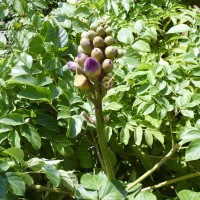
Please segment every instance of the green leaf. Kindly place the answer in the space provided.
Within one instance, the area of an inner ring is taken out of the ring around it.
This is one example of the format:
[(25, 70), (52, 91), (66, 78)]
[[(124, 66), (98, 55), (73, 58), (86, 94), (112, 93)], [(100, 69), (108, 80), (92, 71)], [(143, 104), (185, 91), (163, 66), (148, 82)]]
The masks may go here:
[(114, 1), (111, 1), (112, 8), (116, 16), (120, 15), (119, 14), (119, 9), (118, 2), (116, 0), (112, 0)]
[(22, 52), (20, 55), (19, 60), (25, 64), (25, 66), (29, 68), (30, 69), (31, 68), (33, 63), (33, 59), (32, 56), (27, 54), (28, 53)]
[(23, 150), (15, 147), (11, 147), (11, 148), (6, 149), (8, 150), (2, 151), (5, 153), (16, 159), (16, 161), (21, 162), (22, 162), (24, 158), (24, 154)]
[(23, 98), (31, 100), (35, 100), (51, 102), (52, 98), (52, 95), (49, 89), (44, 87), (36, 86), (32, 87), (34, 86), (27, 86), (26, 88), (19, 93), (17, 94), (18, 98)]
[(17, 176), (13, 173), (12, 172), (8, 172), (7, 174), (6, 172), (6, 176), (8, 183), (8, 184), (12, 192), (13, 193), (18, 196), (23, 196), (25, 192), (25, 184), (21, 177)]
[(58, 119), (69, 119), (71, 116), (70, 108), (66, 106), (62, 106), (60, 107), (59, 108), (59, 112), (57, 118)]
[(127, 13), (129, 12), (130, 8), (130, 4), (129, 0), (122, 0), (121, 3), (125, 9)]
[(15, 130), (13, 130), (9, 132), (8, 137), (9, 143), (10, 143), (12, 147), (16, 147), (20, 149), (21, 147), (20, 141), (20, 137), (17, 131)]
[(160, 131), (156, 130), (150, 130), (152, 134), (157, 140), (161, 142), (162, 146), (164, 143), (164, 137), (162, 133)]
[(200, 192), (196, 192), (189, 190), (183, 190), (179, 192), (178, 191), (178, 196), (180, 200), (199, 200), (200, 198)]
[(200, 159), (200, 139), (195, 139), (197, 140), (192, 141), (189, 145), (186, 151), (185, 159), (186, 161), (190, 161)]
[(155, 108), (155, 106), (154, 102), (150, 101), (151, 102), (146, 103), (143, 108), (143, 114), (146, 115), (147, 115), (153, 112)]
[(0, 123), (7, 125), (15, 126), (19, 125), (24, 124), (24, 118), (20, 115), (22, 114), (14, 113), (10, 113), (4, 116), (4, 117), (0, 119)]
[(22, 65), (17, 65), (11, 69), (11, 75), (14, 77), (25, 75), (23, 76), (28, 75), (30, 74), (30, 71), (26, 66)]
[(191, 110), (181, 110), (182, 115), (190, 118), (194, 118), (194, 112)]
[(108, 149), (109, 156), (113, 169), (117, 164), (117, 159), (115, 153), (110, 149)]
[[(25, 76), (20, 76), (14, 77), (10, 79), (5, 83), (10, 84), (16, 85), (14, 84), (28, 85), (32, 86), (36, 85), (36, 81), (34, 77), (27, 75), (29, 76), (23, 75)], [(17, 74), (13, 74), (14, 76)]]
[(124, 55), (121, 59), (124, 63), (124, 64), (128, 64), (134, 66), (138, 65), (139, 63), (140, 65), (141, 60), (141, 56), (138, 52), (131, 48), (127, 49), (125, 54)]
[(58, 171), (55, 166), (51, 165), (44, 165), (43, 169), (47, 177), (54, 186), (54, 187), (58, 187), (60, 183), (60, 176)]
[(116, 111), (121, 109), (122, 107), (122, 105), (117, 103), (118, 102), (106, 102), (104, 106), (104, 110), (112, 110)]
[(71, 171), (69, 171), (59, 170), (60, 178), (61, 176), (61, 181), (64, 186), (72, 191), (74, 191), (75, 187), (76, 189), (78, 185), (78, 180), (75, 174)]
[(175, 26), (174, 26), (168, 30), (166, 34), (176, 33), (180, 33), (188, 31), (190, 31), (190, 27), (188, 25), (184, 24), (180, 24)]
[(0, 19), (1, 19), (8, 15), (9, 14), (9, 10), (7, 6), (5, 4), (1, 3), (0, 6)]
[(145, 199), (152, 200), (157, 200), (156, 196), (150, 192), (148, 191), (142, 191), (144, 192), (140, 192), (136, 197), (135, 200), (147, 200)]
[(23, 14), (27, 12), (27, 4), (25, 0), (15, 0), (13, 6), (13, 7), (15, 10), (17, 12), (21, 14)]
[(0, 176), (0, 199), (5, 199), (6, 191), (7, 188), (5, 187), (7, 186), (6, 181), (3, 177)]
[(144, 22), (142, 21), (144, 20), (137, 20), (134, 25), (134, 30), (133, 31), (138, 34), (140, 34), (145, 26)]
[(121, 42), (126, 44), (130, 44), (129, 45), (133, 43), (134, 42), (134, 38), (132, 32), (129, 28), (121, 28), (118, 33), (117, 35), (117, 39)]
[(60, 26), (58, 28), (58, 48), (61, 48), (65, 46), (68, 42), (68, 35), (65, 29)]
[(26, 185), (30, 186), (35, 183), (34, 182), (34, 181), (32, 177), (26, 172), (24, 173), (18, 173), (16, 174), (22, 178), (22, 179), (26, 184)]
[(105, 181), (100, 188), (99, 193), (99, 195), (100, 199), (105, 200), (112, 200), (110, 199), (117, 200), (124, 200), (127, 194), (127, 193), (122, 185), (119, 181), (111, 181), (107, 180), (109, 181)]
[(76, 194), (75, 194), (77, 199), (88, 200), (98, 200), (98, 196), (97, 191), (87, 191), (83, 186), (79, 186), (76, 190)]
[(200, 139), (200, 130), (196, 129), (190, 130), (190, 129), (185, 131), (180, 135), (180, 139), (181, 139), (183, 140), (179, 143), (183, 145), (184, 144), (191, 141), (196, 139)]
[(135, 144), (139, 146), (141, 144), (143, 135), (143, 131), (141, 127), (139, 126), (137, 126), (134, 133), (134, 138)]
[(5, 48), (7, 43), (7, 40), (3, 33), (0, 32), (0, 48)]
[(29, 42), (29, 48), (30, 52), (34, 53), (35, 54), (43, 54), (44, 52), (44, 48), (43, 41), (40, 35), (36, 35), (32, 37)]
[(13, 129), (13, 127), (9, 125), (1, 124), (0, 125), (0, 133), (8, 132), (9, 131)]
[(81, 132), (84, 119), (82, 116), (78, 115), (75, 115), (71, 117), (70, 124), (70, 129), (69, 136), (73, 138), (75, 137)]
[(37, 171), (36, 172), (41, 170), (45, 163), (44, 161), (38, 158), (33, 158), (27, 161), (27, 167), (32, 169), (33, 171)]
[(138, 51), (146, 52), (150, 52), (151, 51), (150, 46), (148, 43), (142, 40), (139, 40), (135, 42), (132, 46), (132, 48)]
[(21, 127), (21, 135), (23, 136), (30, 142), (34, 149), (39, 150), (41, 146), (41, 138), (39, 134), (38, 134), (36, 129), (33, 126), (29, 125), (25, 125)]
[(120, 141), (126, 145), (128, 144), (130, 136), (129, 130), (126, 126), (125, 128), (122, 128), (120, 135)]
[(41, 113), (39, 113), (36, 119), (36, 122), (41, 125), (45, 127), (50, 130), (57, 132), (58, 132), (58, 123), (56, 119), (57, 118), (55, 118), (52, 116), (47, 114)]
[(42, 24), (42, 17), (41, 19), (40, 15), (36, 14), (34, 14), (32, 18), (33, 25), (36, 29), (40, 29)]
[(105, 174), (101, 173), (100, 173), (96, 175), (90, 174), (85, 174), (81, 177), (80, 181), (82, 186), (87, 189), (94, 190), (99, 190), (100, 188), (104, 183), (105, 182), (108, 180)]
[(32, 3), (36, 6), (43, 9), (48, 8), (48, 6), (45, 0), (34, 0)]
[(148, 130), (150, 129), (145, 129), (144, 134), (145, 140), (147, 144), (151, 147), (153, 143), (153, 136), (151, 132), (151, 131)]

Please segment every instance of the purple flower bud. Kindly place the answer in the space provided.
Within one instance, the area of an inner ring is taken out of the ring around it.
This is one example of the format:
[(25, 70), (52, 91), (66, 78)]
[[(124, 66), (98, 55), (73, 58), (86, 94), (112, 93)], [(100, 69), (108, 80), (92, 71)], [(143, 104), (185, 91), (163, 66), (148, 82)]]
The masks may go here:
[(88, 59), (88, 56), (87, 55), (83, 53), (80, 53), (78, 54), (76, 59), (78, 64), (79, 64), (81, 68), (84, 68), (84, 63), (87, 57)]
[(96, 59), (92, 57), (87, 57), (89, 58), (86, 58), (84, 65), (84, 70), (85, 74), (92, 78), (98, 77), (101, 73), (101, 67), (99, 63)]
[(68, 63), (67, 61), (67, 65), (69, 69), (70, 70), (74, 72), (76, 72), (77, 67), (77, 63), (73, 61), (69, 61)]
[(68, 69), (72, 71), (73, 72), (80, 74), (84, 74), (84, 73), (83, 69), (79, 66), (77, 62), (73, 61), (68, 61), (70, 62), (67, 62)]

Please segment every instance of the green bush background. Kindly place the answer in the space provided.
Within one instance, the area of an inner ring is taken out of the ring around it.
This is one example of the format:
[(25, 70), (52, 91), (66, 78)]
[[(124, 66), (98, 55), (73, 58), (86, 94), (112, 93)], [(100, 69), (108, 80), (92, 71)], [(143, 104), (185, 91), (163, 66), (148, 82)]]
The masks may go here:
[[(131, 0), (117, 0), (79, 1), (71, 0), (67, 2), (44, 0), (3, 0), (0, 4), (0, 174), (0, 199), (101, 199), (106, 200), (137, 199), (200, 199), (200, 177), (189, 179), (150, 191), (140, 190), (164, 181), (194, 173), (198, 174), (200, 167), (200, 106), (200, 69), (200, 38), (199, 34), (200, 18), (200, 9), (197, 1), (180, 1), (170, 0), (166, 1), (146, 0), (135, 1)], [(117, 43), (125, 52), (124, 57), (115, 60), (115, 68), (113, 74), (116, 86), (109, 91), (104, 99), (104, 114), (109, 116), (110, 120), (106, 127), (107, 138), (113, 167), (116, 174), (116, 181), (109, 181), (106, 176), (102, 173), (97, 154), (97, 140), (94, 126), (85, 120), (82, 114), (84, 110), (93, 117), (93, 107), (82, 92), (73, 87), (73, 76), (66, 66), (66, 62), (76, 57), (81, 33), (89, 29), (89, 24), (101, 18), (105, 18), (110, 21)], [(130, 191), (125, 190), (127, 185), (135, 180), (158, 163), (170, 150), (176, 143), (181, 147), (154, 173)]]

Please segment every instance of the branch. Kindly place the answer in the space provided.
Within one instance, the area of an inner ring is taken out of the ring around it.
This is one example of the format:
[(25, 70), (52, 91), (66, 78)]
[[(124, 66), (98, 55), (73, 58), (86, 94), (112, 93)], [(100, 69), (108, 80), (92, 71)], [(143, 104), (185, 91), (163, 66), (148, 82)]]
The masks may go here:
[(168, 117), (170, 130), (171, 137), (172, 143), (172, 147), (173, 147), (175, 143), (174, 138), (172, 126), (170, 113), (168, 111)]
[(129, 190), (139, 183), (141, 182), (149, 176), (166, 162), (169, 158), (170, 157), (178, 150), (178, 145), (175, 145), (163, 159), (155, 165), (154, 164), (153, 168), (148, 171), (132, 183), (128, 184), (127, 189), (128, 190)]
[(72, 197), (73, 198), (74, 198), (73, 193), (69, 191), (65, 191), (58, 188), (52, 188), (40, 185), (34, 185), (34, 184), (30, 186), (27, 186), (28, 189), (32, 189), (37, 190), (46, 191), (55, 193), (64, 194)]
[(141, 191), (151, 190), (166, 186), (177, 182), (192, 178), (199, 176), (200, 176), (200, 172), (195, 173), (190, 174), (177, 178), (175, 178), (171, 180), (162, 182), (156, 185), (155, 185), (148, 187), (142, 189)]
[(82, 113), (84, 118), (90, 123), (94, 125), (96, 125), (96, 121), (94, 120), (84, 111), (83, 113)]

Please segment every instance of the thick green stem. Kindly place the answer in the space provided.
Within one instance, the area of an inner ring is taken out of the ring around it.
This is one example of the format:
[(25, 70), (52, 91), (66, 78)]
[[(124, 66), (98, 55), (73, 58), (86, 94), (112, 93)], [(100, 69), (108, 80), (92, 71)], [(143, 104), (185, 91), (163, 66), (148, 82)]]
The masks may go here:
[(110, 180), (113, 180), (114, 178), (114, 174), (111, 161), (109, 156), (109, 152), (105, 135), (105, 131), (103, 115), (102, 110), (102, 100), (100, 88), (99, 83), (97, 80), (95, 83), (95, 100), (96, 100), (94, 105), (95, 109), (96, 124), (96, 128), (98, 139), (99, 145), (103, 160), (106, 172), (105, 172)]

